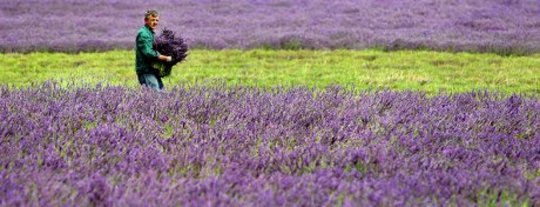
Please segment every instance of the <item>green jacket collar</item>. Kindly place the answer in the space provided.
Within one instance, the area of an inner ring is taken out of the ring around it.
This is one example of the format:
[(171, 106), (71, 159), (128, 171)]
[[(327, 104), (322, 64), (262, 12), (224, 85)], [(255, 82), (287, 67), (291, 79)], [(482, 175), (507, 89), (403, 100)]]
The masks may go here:
[(155, 33), (149, 26), (145, 24), (144, 27), (144, 28), (153, 34), (155, 34)]

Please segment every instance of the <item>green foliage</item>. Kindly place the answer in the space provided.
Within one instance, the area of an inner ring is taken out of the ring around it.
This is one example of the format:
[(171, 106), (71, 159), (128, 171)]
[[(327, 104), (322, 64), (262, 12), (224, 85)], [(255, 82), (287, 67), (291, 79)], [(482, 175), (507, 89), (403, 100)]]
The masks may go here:
[[(452, 53), (427, 51), (333, 50), (199, 50), (191, 50), (190, 55), (184, 63), (176, 65), (173, 69), (172, 75), (164, 80), (165, 86), (180, 85), (209, 84), (243, 85), (261, 87), (283, 86), (287, 87), (300, 85), (319, 88), (337, 84), (347, 87), (352, 86), (361, 90), (385, 89), (400, 90), (418, 90), (430, 93), (447, 92), (451, 93), (475, 90), (489, 90), (510, 93), (540, 94), (540, 54), (525, 56), (502, 56), (494, 54)], [(139, 86), (134, 70), (134, 55), (132, 51), (108, 51), (110, 52), (69, 54), (59, 53), (31, 53), (27, 54), (9, 53), (0, 53), (0, 84), (6, 84), (17, 87), (39, 84), (47, 80), (59, 80), (67, 84), (93, 84)]]
[(483, 207), (489, 207), (508, 206), (525, 207), (530, 206), (529, 199), (527, 198), (521, 198), (518, 196), (512, 193), (504, 191), (501, 191), (489, 192), (489, 190), (485, 190), (479, 194), (478, 199), (478, 206)]

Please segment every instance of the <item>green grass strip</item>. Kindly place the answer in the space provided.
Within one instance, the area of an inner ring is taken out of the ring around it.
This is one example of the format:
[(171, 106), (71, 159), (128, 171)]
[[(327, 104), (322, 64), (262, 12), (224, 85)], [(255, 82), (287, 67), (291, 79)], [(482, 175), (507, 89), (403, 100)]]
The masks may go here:
[[(377, 50), (226, 50), (192, 50), (186, 61), (176, 66), (171, 77), (163, 79), (167, 88), (173, 85), (218, 84), (265, 87), (282, 86), (286, 87), (299, 86), (322, 88), (331, 85), (353, 86), (361, 90), (375, 90), (383, 89), (424, 91), (431, 94), (441, 92), (455, 93), (476, 90), (487, 90), (508, 93), (540, 94), (540, 54), (525, 56), (501, 56), (494, 54), (453, 53), (426, 51), (396, 51), (388, 52)], [(23, 87), (41, 83), (48, 80), (54, 80), (80, 84), (95, 84), (124, 85), (137, 88), (138, 84), (134, 70), (134, 51), (110, 51), (109, 52), (69, 54), (61, 53), (31, 53), (27, 54), (9, 53), (0, 54), (0, 83), (15, 87)]]

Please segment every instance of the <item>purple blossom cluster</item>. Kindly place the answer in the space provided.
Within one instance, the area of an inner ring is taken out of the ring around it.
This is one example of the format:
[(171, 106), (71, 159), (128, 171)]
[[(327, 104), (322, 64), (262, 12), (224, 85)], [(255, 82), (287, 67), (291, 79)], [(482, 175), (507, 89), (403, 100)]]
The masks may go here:
[(540, 100), (536, 97), (517, 95), (504, 96), (485, 92), (430, 96), (416, 92), (395, 92), (385, 91), (364, 93), (337, 87), (315, 90), (303, 88), (273, 89), (207, 87), (175, 88), (165, 93), (155, 93), (146, 89), (128, 89), (120, 87), (105, 87), (65, 89), (53, 84), (23, 89), (0, 87), (0, 206), (62, 206), (66, 205), (117, 206), (334, 206), (469, 206), (503, 201), (540, 205)]
[(159, 35), (155, 38), (154, 43), (154, 49), (161, 54), (171, 56), (172, 60), (170, 62), (157, 64), (162, 66), (158, 67), (159, 71), (159, 76), (164, 77), (170, 75), (172, 71), (172, 67), (178, 63), (183, 61), (187, 56), (188, 47), (183, 38), (178, 36), (175, 32), (167, 29), (163, 29)]
[(507, 53), (527, 53), (540, 51), (540, 5), (537, 0), (346, 0), (335, 1), (315, 0), (161, 0), (154, 1), (136, 0), (97, 0), (93, 1), (75, 0), (26, 0), (22, 1), (7, 1), (0, 3), (0, 51), (32, 51), (39, 50), (68, 51), (122, 49), (133, 48), (135, 35), (138, 29), (143, 23), (143, 12), (150, 8), (160, 10), (162, 25), (180, 33), (191, 46), (217, 49), (226, 48), (275, 48), (294, 49), (347, 48), (358, 49), (369, 48), (458, 50)]

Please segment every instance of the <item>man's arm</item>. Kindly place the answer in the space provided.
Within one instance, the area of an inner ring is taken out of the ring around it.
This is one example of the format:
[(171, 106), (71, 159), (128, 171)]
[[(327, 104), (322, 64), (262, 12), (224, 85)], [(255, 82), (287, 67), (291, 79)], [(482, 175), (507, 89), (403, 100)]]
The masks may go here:
[(153, 50), (152, 45), (153, 43), (150, 36), (141, 33), (137, 39), (137, 45), (138, 49), (142, 52), (142, 54), (148, 58), (153, 59), (169, 62), (173, 59), (169, 56), (162, 55), (157, 52), (158, 51)]

